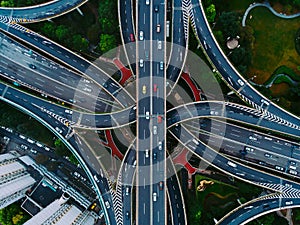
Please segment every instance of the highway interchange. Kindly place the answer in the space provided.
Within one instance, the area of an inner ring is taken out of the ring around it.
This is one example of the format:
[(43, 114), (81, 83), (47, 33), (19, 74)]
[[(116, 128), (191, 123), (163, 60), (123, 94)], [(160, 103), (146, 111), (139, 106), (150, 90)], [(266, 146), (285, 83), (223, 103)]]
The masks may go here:
[[(300, 148), (298, 143), (300, 128), (299, 118), (278, 107), (255, 90), (233, 67), (221, 50), (213, 36), (204, 14), (201, 2), (194, 0), (174, 1), (171, 6), (162, 0), (139, 0), (135, 2), (126, 0), (119, 0), (119, 14), (120, 30), (128, 62), (136, 81), (136, 92), (132, 93), (116, 81), (110, 77), (110, 73), (52, 41), (15, 23), (23, 23), (39, 21), (63, 14), (85, 3), (85, 1), (75, 1), (70, 4), (58, 1), (36, 7), (13, 10), (1, 8), (0, 33), (1, 43), (0, 72), (3, 79), (0, 84), (0, 92), (1, 100), (10, 104), (35, 118), (57, 135), (80, 161), (94, 186), (105, 215), (106, 224), (153, 224), (187, 224), (184, 202), (179, 180), (169, 155), (172, 149), (167, 149), (167, 128), (180, 144), (211, 165), (229, 175), (276, 192), (274, 196), (254, 200), (230, 213), (219, 221), (220, 224), (243, 224), (258, 216), (281, 208), (299, 206), (300, 186), (295, 178), (299, 179)], [(176, 85), (184, 66), (187, 52), (187, 26), (189, 18), (204, 50), (211, 60), (212, 65), (231, 89), (247, 103), (249, 107), (229, 102), (213, 101), (191, 102), (167, 110), (168, 80), (173, 82), (172, 90)], [(126, 154), (121, 164), (116, 191), (112, 187), (112, 183), (101, 161), (102, 154), (106, 149), (99, 144), (97, 152), (87, 141), (78, 129), (94, 130), (123, 128), (128, 131), (128, 125), (136, 123), (136, 137), (132, 138)], [(172, 42), (169, 47), (166, 43), (168, 15), (172, 13), (171, 30)], [(73, 106), (72, 110), (48, 100), (45, 95)], [(9, 84), (15, 82), (35, 94), (29, 94)], [(228, 155), (241, 159), (241, 155), (252, 160), (252, 164), (244, 165), (243, 160), (236, 160)], [(260, 132), (259, 129), (276, 132), (278, 137)], [(230, 121), (240, 122), (240, 125), (229, 124)], [(134, 20), (133, 7), (136, 13)]]

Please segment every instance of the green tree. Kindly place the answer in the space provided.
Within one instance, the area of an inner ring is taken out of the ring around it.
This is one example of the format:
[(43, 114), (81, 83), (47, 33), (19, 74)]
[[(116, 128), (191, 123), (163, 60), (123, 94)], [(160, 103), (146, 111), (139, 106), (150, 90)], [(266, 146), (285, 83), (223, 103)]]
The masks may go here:
[(74, 48), (80, 51), (86, 51), (88, 47), (88, 41), (80, 35), (78, 33), (76, 36), (75, 34), (72, 38), (72, 43)]
[(214, 4), (210, 4), (206, 9), (206, 14), (208, 22), (214, 22), (216, 14), (215, 4), (214, 6)]
[(230, 37), (236, 37), (240, 32), (240, 25), (238, 13), (234, 12), (222, 12), (222, 13), (219, 18), (223, 34), (224, 34), (225, 38)]
[(101, 52), (104, 53), (116, 47), (116, 39), (114, 35), (105, 34), (101, 34), (100, 37), (99, 47)]
[(63, 25), (59, 25), (56, 29), (55, 34), (58, 40), (63, 42), (67, 43), (67, 39), (69, 38), (70, 30), (66, 27)]
[(55, 33), (56, 25), (54, 23), (48, 22), (44, 24), (41, 28), (41, 32), (46, 36), (50, 38), (54, 38), (55, 37)]

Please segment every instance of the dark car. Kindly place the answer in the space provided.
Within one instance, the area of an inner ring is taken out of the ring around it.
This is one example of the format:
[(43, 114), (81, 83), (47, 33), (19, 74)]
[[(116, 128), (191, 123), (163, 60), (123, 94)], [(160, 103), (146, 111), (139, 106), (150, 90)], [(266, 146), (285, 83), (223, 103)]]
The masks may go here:
[(164, 186), (164, 185), (163, 181), (160, 181), (159, 184), (159, 190), (163, 190)]
[(33, 69), (36, 69), (36, 66), (32, 64), (29, 64), (29, 67)]
[(157, 158), (157, 153), (154, 152), (153, 155), (153, 159), (156, 160)]

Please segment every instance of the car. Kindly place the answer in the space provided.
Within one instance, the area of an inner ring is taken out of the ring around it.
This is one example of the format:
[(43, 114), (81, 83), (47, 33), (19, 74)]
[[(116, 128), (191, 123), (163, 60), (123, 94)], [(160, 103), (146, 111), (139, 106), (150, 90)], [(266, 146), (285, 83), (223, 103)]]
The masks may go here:
[(26, 137), (22, 135), (20, 135), (18, 136), (22, 139), (26, 139)]
[(97, 204), (95, 203), (94, 202), (90, 208), (92, 210), (95, 208)]
[(156, 202), (157, 200), (157, 193), (155, 191), (153, 194), (153, 201)]
[(130, 41), (133, 42), (135, 41), (134, 35), (131, 33), (130, 36)]
[(162, 122), (162, 116), (158, 115), (160, 116), (157, 116), (157, 122), (160, 123)]
[(159, 184), (159, 190), (163, 190), (164, 186), (164, 185), (163, 181), (160, 181)]
[(89, 92), (89, 93), (92, 92), (92, 89), (87, 87), (84, 87), (83, 90)]
[(35, 141), (29, 138), (28, 137), (27, 141), (32, 144), (36, 142)]
[(236, 164), (230, 161), (228, 161), (227, 164), (232, 167), (236, 168), (238, 166)]
[(139, 34), (139, 40), (142, 40), (140, 41), (144, 40), (144, 35), (143, 31), (140, 31)]
[(252, 140), (257, 141), (257, 138), (252, 136), (249, 136), (249, 139)]
[(249, 152), (254, 152), (254, 149), (250, 147), (245, 147), (245, 150)]
[(34, 154), (37, 154), (37, 151), (33, 149), (29, 150)]
[(149, 57), (149, 51), (147, 50), (145, 50), (145, 57), (148, 61)]
[(96, 182), (98, 183), (99, 181), (98, 177), (96, 176), (98, 175), (94, 175), (93, 177)]
[(91, 83), (91, 81), (87, 79), (83, 79), (84, 84), (85, 83), (89, 83), (87, 84)]
[(46, 147), (44, 147), (46, 151), (50, 151), (50, 148), (45, 146)]
[(154, 152), (153, 155), (153, 159), (156, 160), (157, 158), (157, 153)]
[(149, 119), (150, 118), (150, 114), (148, 110), (146, 113), (146, 119)]
[(155, 5), (154, 7), (154, 11), (157, 12), (159, 11), (159, 5)]
[(70, 102), (74, 103), (78, 102), (74, 99), (69, 99)]
[(143, 85), (142, 89), (142, 93), (145, 94), (146, 94), (147, 90), (147, 89), (146, 85)]
[(238, 83), (242, 86), (244, 85), (244, 82), (240, 79), (238, 79)]
[(149, 149), (146, 149), (145, 152), (145, 157), (148, 158), (149, 156)]
[(153, 87), (153, 91), (156, 92), (157, 92), (157, 84), (154, 84)]
[(261, 165), (264, 165), (265, 167), (266, 163), (267, 162), (262, 161), (259, 161), (260, 166)]
[(159, 50), (162, 49), (162, 41), (158, 41), (157, 43), (157, 47)]
[(125, 216), (128, 221), (130, 217), (130, 215), (129, 211), (126, 211)]
[(293, 203), (293, 201), (288, 201), (284, 203), (287, 205), (292, 205)]
[(196, 139), (192, 139), (193, 142), (197, 145), (199, 145), (199, 143)]
[(160, 61), (159, 68), (160, 66), (160, 70), (163, 70), (164, 69), (164, 65), (163, 61)]
[(289, 168), (293, 170), (296, 170), (296, 166), (290, 165)]
[(29, 67), (32, 69), (36, 69), (36, 66), (32, 64), (29, 64)]
[(22, 149), (27, 150), (28, 148), (29, 147), (23, 144), (21, 146)]
[(139, 63), (140, 67), (143, 67), (144, 66), (144, 62), (143, 59), (140, 59)]
[(43, 144), (42, 144), (38, 142), (36, 142), (36, 145), (39, 147), (43, 147)]
[(284, 168), (280, 166), (276, 165), (275, 164), (275, 169), (280, 171), (284, 171)]
[(133, 167), (137, 166), (136, 165), (136, 159), (133, 163)]
[(159, 33), (160, 32), (160, 28), (161, 28), (160, 24), (157, 24), (156, 28), (156, 32)]
[(156, 135), (157, 133), (157, 126), (153, 126), (153, 134)]
[(159, 141), (158, 144), (158, 149), (161, 150), (162, 150), (162, 141)]
[(73, 111), (68, 109), (67, 110), (66, 108), (65, 113), (72, 114), (73, 114)]
[(61, 135), (62, 131), (60, 128), (56, 127), (55, 126), (55, 130), (59, 133), (60, 133)]
[(130, 191), (130, 187), (128, 185), (125, 189), (125, 194), (128, 195), (129, 195)]
[(265, 153), (264, 156), (268, 158), (271, 158), (273, 156), (271, 154), (267, 153)]
[(110, 203), (107, 201), (105, 201), (106, 208), (109, 209), (110, 207)]
[(269, 102), (263, 99), (261, 99), (261, 101), (262, 103), (267, 105), (268, 106), (269, 106)]
[(289, 173), (293, 175), (297, 175), (299, 173), (297, 171), (293, 170), (289, 170)]
[(146, 0), (146, 5), (149, 5), (150, 4), (150, 0)]

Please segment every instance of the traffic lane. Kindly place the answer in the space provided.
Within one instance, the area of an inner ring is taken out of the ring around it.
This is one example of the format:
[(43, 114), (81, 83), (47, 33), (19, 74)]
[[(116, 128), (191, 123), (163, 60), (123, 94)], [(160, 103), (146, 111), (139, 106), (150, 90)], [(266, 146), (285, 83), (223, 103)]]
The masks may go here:
[[(205, 116), (210, 115), (210, 117), (224, 117), (226, 114), (226, 118), (238, 121), (241, 121), (248, 124), (270, 129), (291, 135), (298, 136), (300, 135), (300, 131), (291, 127), (286, 126), (282, 124), (279, 124), (271, 120), (266, 119), (262, 113), (255, 110), (247, 107), (241, 106), (235, 104), (231, 105), (225, 105), (225, 111), (222, 106), (225, 102), (209, 102), (210, 108), (207, 108), (207, 102), (203, 103), (199, 102), (197, 103), (190, 104), (180, 107), (178, 107), (167, 112), (168, 116), (167, 115), (168, 121), (168, 126), (174, 123), (179, 122), (179, 120), (187, 120), (193, 117)], [(174, 114), (170, 112), (174, 110), (179, 112), (180, 117), (177, 116), (173, 117), (170, 115)]]
[(74, 0), (72, 1), (52, 1), (45, 4), (36, 5), (31, 7), (23, 7), (10, 9), (10, 8), (6, 9), (2, 8), (0, 10), (0, 14), (3, 16), (9, 17), (13, 19), (18, 20), (20, 19), (21, 21), (28, 22), (28, 20), (45, 19), (49, 17), (57, 16), (67, 12), (81, 5), (87, 1), (78, 0)]
[[(165, 188), (163, 189), (167, 188), (170, 201), (170, 205), (172, 212), (172, 218), (173, 224), (176, 224), (181, 225), (185, 224), (185, 206), (183, 201), (183, 197), (181, 194), (180, 186), (179, 181), (177, 178), (175, 169), (173, 165), (173, 163), (169, 157), (167, 160), (167, 171), (167, 182), (166, 180), (167, 187), (163, 187)], [(164, 186), (165, 186), (165, 182), (164, 181)]]
[[(189, 143), (185, 144), (188, 148), (199, 156), (206, 159), (210, 163), (220, 169), (234, 176), (247, 181), (263, 183), (276, 184), (280, 183), (284, 185), (286, 183), (292, 183), (291, 181), (288, 181), (270, 174), (267, 174), (261, 171), (255, 170), (237, 163), (227, 163), (230, 161), (221, 155), (217, 152), (212, 150), (211, 148), (207, 148), (201, 141), (197, 144), (193, 141), (193, 137), (186, 129), (181, 126), (178, 126), (169, 128), (174, 135), (183, 143)], [(293, 185), (296, 188), (300, 188), (299, 184), (293, 182)]]
[(256, 216), (260, 215), (266, 212), (270, 212), (278, 210), (283, 208), (287, 208), (294, 207), (298, 205), (299, 207), (300, 202), (298, 198), (292, 198), (280, 199), (276, 198), (278, 199), (272, 199), (258, 200), (250, 204), (248, 204), (244, 207), (238, 210), (226, 215), (218, 224), (222, 225), (234, 223), (235, 224), (241, 224), (247, 222), (245, 221), (249, 222), (252, 220), (256, 218)]
[(62, 62), (74, 68), (78, 71), (87, 75), (93, 80), (97, 82), (105, 91), (113, 96), (119, 95), (116, 101), (121, 103), (122, 105), (126, 106), (134, 104), (134, 100), (123, 88), (120, 84), (113, 80), (100, 69), (91, 64), (82, 58), (74, 54), (68, 50), (38, 35), (18, 30), (11, 27), (8, 28), (6, 24), (0, 23), (0, 29), (5, 32), (9, 32), (9, 33), (18, 37), (30, 44), (32, 44), (36, 47), (41, 49), (51, 56), (55, 57)]

